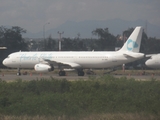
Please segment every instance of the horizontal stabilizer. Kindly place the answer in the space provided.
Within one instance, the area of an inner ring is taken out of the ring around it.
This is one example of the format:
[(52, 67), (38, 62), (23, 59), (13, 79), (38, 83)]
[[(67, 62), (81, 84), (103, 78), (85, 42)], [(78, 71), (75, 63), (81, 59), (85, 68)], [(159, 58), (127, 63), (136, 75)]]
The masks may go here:
[(144, 56), (144, 54), (142, 53), (129, 52), (126, 52), (122, 54), (127, 58), (134, 58), (132, 59), (143, 58)]
[(148, 58), (156, 55), (158, 54), (148, 54), (144, 56)]
[(129, 57), (134, 58), (136, 57), (129, 54), (123, 54), (124, 56), (128, 58)]

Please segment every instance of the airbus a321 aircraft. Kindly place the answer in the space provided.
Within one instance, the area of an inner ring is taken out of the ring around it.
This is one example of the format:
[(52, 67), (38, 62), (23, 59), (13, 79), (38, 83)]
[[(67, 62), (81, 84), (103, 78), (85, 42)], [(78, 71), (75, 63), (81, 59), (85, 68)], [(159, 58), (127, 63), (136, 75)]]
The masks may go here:
[(143, 29), (140, 26), (135, 28), (135, 29), (123, 46), (119, 51), (100, 51), (94, 52), (96, 51), (78, 52), (51, 52), (38, 51), (34, 52), (17, 52), (10, 54), (5, 60), (4, 58), (3, 64), (8, 67), (14, 68), (18, 68), (18, 72), (17, 75), (20, 75), (20, 69), (23, 68), (34, 68), (36, 72), (37, 71), (40, 72), (44, 72), (53, 71), (55, 67), (56, 68), (60, 69), (59, 74), (59, 76), (65, 76), (66, 73), (65, 73), (64, 69), (73, 69), (77, 70), (78, 76), (84, 76), (84, 72), (83, 69), (101, 68), (105, 68), (114, 67), (120, 65), (140, 59), (144, 57), (144, 54), (139, 52), (141, 41), (142, 33)]

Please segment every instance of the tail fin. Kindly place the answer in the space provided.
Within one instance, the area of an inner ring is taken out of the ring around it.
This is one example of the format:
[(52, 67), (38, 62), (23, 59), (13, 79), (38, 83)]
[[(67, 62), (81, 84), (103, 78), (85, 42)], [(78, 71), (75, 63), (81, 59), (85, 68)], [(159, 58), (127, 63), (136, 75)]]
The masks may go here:
[(139, 52), (141, 43), (142, 34), (143, 28), (141, 26), (137, 26), (139, 27), (136, 27), (132, 33), (123, 46), (119, 51), (126, 51)]

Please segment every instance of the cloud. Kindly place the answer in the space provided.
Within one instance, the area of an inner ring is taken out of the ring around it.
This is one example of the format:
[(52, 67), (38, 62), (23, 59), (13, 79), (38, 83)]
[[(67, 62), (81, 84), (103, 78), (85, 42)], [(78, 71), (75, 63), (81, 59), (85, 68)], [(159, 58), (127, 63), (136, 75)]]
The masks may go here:
[(160, 25), (160, 15), (159, 17), (160, 10), (160, 4), (159, 0), (151, 0), (153, 1), (147, 0), (120, 0), (122, 1), (116, 0), (80, 0), (82, 1), (74, 0), (21, 0), (2, 0), (0, 6), (0, 14), (1, 18), (0, 25), (9, 25), (13, 26), (16, 25), (24, 28), (30, 31), (34, 32), (41, 31), (45, 23), (50, 22), (50, 25), (46, 26), (46, 30), (57, 26), (69, 20), (71, 21), (75, 21), (94, 20), (105, 20), (109, 19), (120, 18), (126, 20), (135, 20), (140, 19), (147, 20), (152, 23), (156, 25)]

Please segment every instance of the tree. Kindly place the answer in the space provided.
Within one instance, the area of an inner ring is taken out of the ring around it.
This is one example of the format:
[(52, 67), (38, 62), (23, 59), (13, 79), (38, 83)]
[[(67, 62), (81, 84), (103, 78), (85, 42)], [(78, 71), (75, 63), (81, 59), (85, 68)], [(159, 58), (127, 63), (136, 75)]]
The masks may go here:
[(62, 51), (70, 51), (74, 50), (73, 41), (69, 38), (63, 38), (62, 47)]
[(92, 34), (98, 36), (99, 38), (98, 42), (97, 40), (96, 42), (99, 47), (98, 51), (99, 50), (114, 50), (115, 48), (116, 40), (115, 35), (114, 37), (111, 33), (110, 35), (108, 28), (103, 29), (101, 28), (97, 28), (97, 29), (92, 31)]
[(55, 51), (56, 49), (56, 41), (52, 39), (51, 34), (48, 39), (46, 41), (46, 46), (45, 50), (48, 51)]
[(73, 39), (67, 38), (63, 38), (62, 50), (65, 51), (83, 51), (87, 50), (87, 48), (83, 40), (79, 40), (78, 38)]
[(146, 44), (147, 42), (146, 47), (146, 53), (149, 54), (153, 54), (160, 53), (160, 39), (158, 39), (150, 37), (151, 38), (147, 39), (147, 40)]
[(8, 50), (1, 51), (0, 54), (1, 58), (0, 56), (0, 61), (1, 61), (9, 55), (10, 53), (22, 50), (22, 51), (24, 50), (28, 50), (28, 45), (22, 37), (22, 34), (27, 32), (26, 31), (25, 29), (24, 31), (24, 29), (17, 26), (15, 26), (11, 28), (6, 28), (2, 26), (0, 28), (0, 45), (8, 48), (6, 49)]
[(28, 47), (23, 38), (22, 37), (22, 33), (26, 33), (26, 29), (25, 31), (24, 29), (17, 26), (13, 27), (10, 29), (6, 28), (2, 26), (1, 28), (0, 26), (0, 41), (2, 46), (6, 46), (8, 50), (13, 51), (11, 52), (22, 50), (27, 50), (28, 48)]

